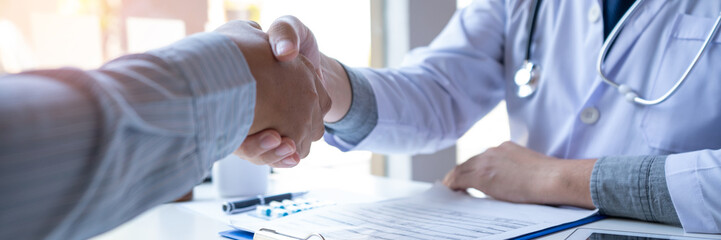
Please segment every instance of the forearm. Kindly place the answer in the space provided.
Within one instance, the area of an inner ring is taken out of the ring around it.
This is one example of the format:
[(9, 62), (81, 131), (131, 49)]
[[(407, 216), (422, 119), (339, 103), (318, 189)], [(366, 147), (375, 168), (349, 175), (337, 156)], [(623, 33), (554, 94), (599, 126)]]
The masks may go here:
[(596, 159), (570, 160), (557, 160), (552, 163), (549, 180), (546, 186), (539, 188), (540, 192), (536, 194), (540, 196), (540, 203), (556, 205), (565, 205), (576, 206), (590, 209), (595, 208), (592, 201), (591, 196), (589, 182)]
[(95, 71), (68, 69), (34, 72), (7, 76), (0, 79), (0, 98), (5, 104), (0, 106), (0, 154), (0, 176), (5, 179), (0, 186), (0, 208), (4, 209), (0, 218), (0, 238), (39, 239), (77, 239), (86, 238), (110, 229), (151, 207), (178, 197), (192, 188), (203, 176), (213, 161), (229, 153), (240, 144), (252, 121), (255, 92), (253, 79), (248, 72), (241, 54), (230, 40), (205, 35), (204, 38), (191, 38), (152, 53), (125, 57), (114, 61)]
[(606, 157), (595, 160), (557, 160), (551, 168), (556, 170), (554, 177), (539, 194), (543, 200), (538, 202), (559, 205), (569, 205), (587, 208), (598, 208), (601, 213), (609, 216), (624, 217), (669, 224), (680, 225), (667, 188), (664, 173), (664, 167), (665, 155), (633, 157)]
[(598, 159), (582, 160), (556, 160), (550, 168), (552, 179), (535, 194), (540, 198), (537, 202), (558, 205), (568, 205), (589, 208), (598, 208), (600, 213), (611, 216), (632, 218), (675, 225), (679, 225), (679, 221), (677, 216), (666, 185), (664, 170), (665, 156), (634, 156), (630, 157), (606, 157)]
[(333, 123), (339, 121), (344, 117), (351, 107), (352, 95), (352, 90), (350, 80), (346, 72), (339, 62), (321, 53), (321, 69), (323, 76), (325, 86), (332, 101), (332, 105), (330, 110), (324, 118), (324, 122)]
[[(330, 89), (331, 95), (337, 94), (338, 98), (345, 98), (341, 101), (350, 100), (349, 106), (340, 108), (342, 115), (340, 120), (333, 122), (326, 122), (326, 131), (331, 134), (326, 134), (326, 141), (342, 150), (348, 150), (359, 143), (374, 129), (377, 124), (378, 118), (378, 108), (373, 90), (368, 81), (364, 76), (355, 70), (346, 66), (342, 66), (337, 62), (333, 62), (341, 67), (346, 83), (349, 83), (349, 87), (350, 93), (344, 93), (338, 94), (334, 89)], [(342, 78), (326, 78), (336, 80)], [(335, 99), (333, 105), (337, 104)]]

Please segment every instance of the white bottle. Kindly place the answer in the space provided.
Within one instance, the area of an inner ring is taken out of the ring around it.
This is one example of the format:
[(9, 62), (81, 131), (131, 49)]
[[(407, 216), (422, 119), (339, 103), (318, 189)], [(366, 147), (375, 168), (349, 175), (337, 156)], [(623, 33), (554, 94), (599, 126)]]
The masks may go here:
[(213, 185), (220, 197), (224, 198), (237, 197), (242, 197), (263, 195), (267, 192), (268, 178), (270, 171), (270, 167), (266, 165), (259, 166), (242, 159), (232, 154), (214, 163), (212, 171), (212, 179)]

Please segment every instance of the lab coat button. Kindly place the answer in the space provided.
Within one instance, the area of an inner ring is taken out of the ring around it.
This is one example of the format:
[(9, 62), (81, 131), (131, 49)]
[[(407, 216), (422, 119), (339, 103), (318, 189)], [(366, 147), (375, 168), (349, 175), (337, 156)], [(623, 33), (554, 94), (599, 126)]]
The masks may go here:
[(589, 22), (593, 23), (598, 21), (600, 19), (601, 15), (601, 10), (597, 4), (594, 4), (590, 9), (588, 13), (588, 18)]
[(593, 124), (597, 122), (600, 116), (600, 113), (598, 109), (594, 107), (588, 107), (583, 109), (580, 115), (580, 119), (582, 123), (589, 124)]

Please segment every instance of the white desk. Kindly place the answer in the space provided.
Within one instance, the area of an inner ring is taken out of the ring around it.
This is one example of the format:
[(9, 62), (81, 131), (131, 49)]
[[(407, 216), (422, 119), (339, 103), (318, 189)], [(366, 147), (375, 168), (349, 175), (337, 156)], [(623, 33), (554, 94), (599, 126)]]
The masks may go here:
[[(219, 236), (218, 232), (230, 230), (226, 223), (192, 211), (173, 203), (169, 203), (154, 208), (111, 231), (96, 237), (103, 240), (116, 239), (226, 239)], [(387, 198), (396, 198), (417, 194), (429, 188), (431, 184), (426, 183), (397, 180), (367, 175), (343, 176), (327, 171), (318, 171), (313, 173), (324, 177), (309, 177), (305, 175), (293, 173), (274, 174), (270, 178), (269, 193), (278, 193), (308, 189), (342, 189), (343, 191)], [(585, 225), (582, 227), (608, 229), (678, 235), (684, 235), (682, 228), (636, 221), (619, 219), (607, 219)], [(195, 197), (193, 201), (219, 201), (211, 184), (202, 184), (195, 188)], [(546, 236), (541, 239), (565, 239), (573, 229)], [(721, 235), (696, 235), (706, 237), (721, 239)], [(694, 236), (694, 234), (685, 234), (689, 236)]]

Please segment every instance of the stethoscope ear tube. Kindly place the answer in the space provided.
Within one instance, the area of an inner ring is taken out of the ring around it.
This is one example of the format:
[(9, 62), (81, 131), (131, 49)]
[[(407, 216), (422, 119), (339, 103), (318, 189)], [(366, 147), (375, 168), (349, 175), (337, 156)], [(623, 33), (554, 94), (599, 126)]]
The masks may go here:
[[(673, 87), (660, 97), (653, 100), (648, 100), (640, 97), (630, 86), (623, 84), (619, 84), (607, 78), (603, 72), (603, 64), (611, 46), (614, 44), (621, 30), (627, 22), (628, 18), (636, 12), (638, 8), (645, 0), (640, 0), (635, 2), (625, 14), (621, 18), (618, 23), (613, 29), (603, 44), (597, 62), (596, 67), (598, 74), (605, 83), (617, 89), (622, 96), (629, 102), (647, 106), (659, 104), (663, 102), (676, 92), (681, 85), (685, 82), (691, 72), (695, 67), (703, 54), (717, 34), (721, 25), (721, 14), (720, 12), (710, 32), (707, 36), (702, 46), (696, 54), (693, 60), (689, 65), (679, 80), (677, 80)], [(536, 21), (541, 1), (537, 0), (532, 5), (533, 10), (530, 16), (531, 20), (528, 33), (528, 37), (525, 60), (514, 76), (514, 81), (518, 87), (517, 95), (521, 98), (526, 98), (532, 95), (536, 90), (538, 86), (539, 74), (539, 66), (531, 61), (531, 53), (532, 39), (534, 35)]]
[(619, 84), (607, 78), (603, 72), (603, 64), (608, 53), (610, 46), (612, 46), (621, 30), (624, 26), (630, 16), (635, 13), (637, 8), (641, 5), (644, 0), (640, 0), (634, 3), (627, 13), (623, 15), (616, 27), (615, 26), (608, 38), (604, 43), (597, 62), (597, 72), (604, 82), (616, 88), (624, 97), (629, 102), (647, 106), (659, 104), (665, 101), (676, 92), (681, 85), (687, 80), (688, 76), (697, 64), (700, 58), (708, 47), (710, 43), (714, 38), (719, 30), (719, 26), (721, 26), (721, 14), (720, 12), (711, 30), (707, 36), (702, 46), (696, 54), (693, 60), (686, 69), (681, 77), (665, 94), (658, 98), (653, 100), (649, 100), (639, 97), (637, 93), (628, 86), (624, 84)]

